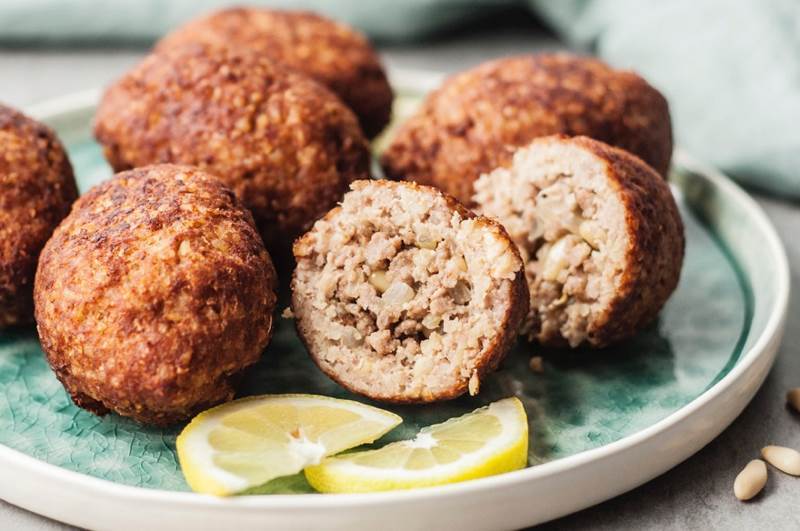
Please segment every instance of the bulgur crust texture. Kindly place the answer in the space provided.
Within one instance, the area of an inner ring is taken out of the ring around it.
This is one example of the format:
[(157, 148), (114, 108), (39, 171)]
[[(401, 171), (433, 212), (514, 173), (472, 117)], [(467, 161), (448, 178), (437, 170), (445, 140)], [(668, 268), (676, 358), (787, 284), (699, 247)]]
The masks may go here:
[(37, 261), (41, 250), (57, 225), (67, 214), (78, 193), (71, 166), (64, 147), (50, 128), (8, 107), (0, 105), (0, 328), (33, 322), (33, 287)]
[(511, 163), (514, 151), (537, 137), (554, 134), (585, 135), (627, 150), (640, 157), (662, 175), (667, 175), (672, 151), (672, 136), (668, 105), (662, 95), (639, 76), (631, 72), (614, 70), (598, 60), (561, 53), (512, 57), (490, 61), (448, 79), (440, 88), (429, 95), (414, 116), (404, 123), (381, 158), (385, 175), (394, 179), (406, 179), (438, 187), (470, 206), (474, 181), (482, 174)]
[(366, 38), (353, 28), (308, 11), (286, 11), (258, 8), (236, 7), (222, 10), (196, 19), (168, 34), (156, 45), (157, 49), (164, 50), (187, 43), (201, 43), (211, 45), (253, 50), (308, 76), (325, 85), (356, 113), (366, 135), (372, 139), (389, 123), (393, 94), (378, 56)]
[(324, 87), (302, 75), (288, 70), (256, 53), (241, 53), (199, 45), (187, 45), (151, 55), (107, 90), (99, 106), (95, 120), (95, 135), (104, 148), (107, 159), (116, 171), (157, 163), (189, 164), (208, 170), (229, 186), (252, 212), (268, 248), (281, 243), (287, 245), (336, 203), (353, 180), (367, 177), (369, 170), (368, 145), (352, 112)]
[(476, 216), (450, 197), (433, 188), (406, 182), (376, 181), (356, 181), (340, 206), (331, 211), (293, 245), (297, 266), (292, 283), (292, 307), (299, 335), (321, 370), (349, 390), (380, 401), (402, 403), (423, 403), (454, 398), (464, 393), (476, 394), (485, 375), (495, 369), (513, 344), (528, 307), (528, 295), (520, 255), (502, 226), (486, 218)]
[(35, 310), (40, 340), (49, 363), (77, 405), (101, 415), (110, 410), (145, 424), (167, 425), (182, 421), (202, 410), (232, 398), (242, 370), (256, 362), (271, 337), (276, 284), (273, 265), (256, 230), (252, 216), (218, 179), (195, 168), (165, 164), (126, 171), (95, 187), (79, 199), (42, 252), (35, 283)]
[(683, 224), (675, 201), (665, 180), (641, 160), (625, 151), (586, 137), (551, 136), (534, 140), (530, 145), (517, 151), (511, 165), (481, 176), (475, 184), (477, 211), (504, 224), (523, 256), (531, 297), (530, 313), (521, 331), (544, 345), (603, 347), (630, 337), (654, 319), (678, 284), (685, 248)]

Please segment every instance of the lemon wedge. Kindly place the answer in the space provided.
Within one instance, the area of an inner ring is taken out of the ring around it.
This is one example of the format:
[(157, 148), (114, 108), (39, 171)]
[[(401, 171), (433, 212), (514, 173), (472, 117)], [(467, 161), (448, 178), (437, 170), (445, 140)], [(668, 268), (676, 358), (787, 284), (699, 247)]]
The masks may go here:
[(353, 401), (313, 395), (288, 394), (248, 397), (213, 408), (196, 416), (179, 435), (176, 442), (179, 461), (188, 485), (197, 492), (226, 496), (263, 484), (275, 478), (300, 472), (304, 467), (318, 463), (325, 457), (362, 444), (374, 441), (402, 422), (400, 417), (392, 413)]
[(370, 492), (433, 486), (497, 474), (526, 467), (528, 447), (528, 423), (524, 408), (518, 398), (508, 398), (493, 403), (463, 416), (451, 419), (443, 423), (423, 428), (414, 439), (391, 443), (379, 449), (351, 453), (325, 459), (318, 465), (306, 467), (305, 474), (308, 481), (317, 491), (335, 493)]

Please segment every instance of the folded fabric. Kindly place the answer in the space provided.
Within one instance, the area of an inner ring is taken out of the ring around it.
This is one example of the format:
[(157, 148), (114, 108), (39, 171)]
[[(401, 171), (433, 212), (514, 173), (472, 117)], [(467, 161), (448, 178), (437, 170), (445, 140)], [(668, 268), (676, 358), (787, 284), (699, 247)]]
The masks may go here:
[[(592, 51), (616, 66), (637, 70), (666, 95), (671, 105), (677, 143), (750, 186), (800, 199), (800, 54), (800, 3), (795, 0), (672, 0), (668, 2), (632, 0), (526, 0), (526, 4), (574, 46)], [(105, 41), (152, 40), (195, 15), (225, 5), (240, 3), (221, 0), (116, 0), (4, 0), (0, 5), (0, 42)], [(519, 4), (525, 0), (401, 0), (369, 3), (359, 0), (307, 0), (291, 2), (250, 0), (248, 4), (312, 9), (357, 26), (377, 39), (412, 41), (484, 14), (488, 11)]]
[(636, 70), (664, 93), (670, 103), (677, 143), (696, 156), (720, 168), (731, 176), (752, 187), (800, 199), (800, 3), (796, 0), (679, 0), (643, 2), (639, 0), (574, 0), (563, 2), (529, 0), (531, 7), (570, 42), (579, 46), (592, 46), (598, 55), (616, 66)]
[(484, 15), (489, 11), (520, 4), (520, 0), (327, 0), (76, 0), (1, 0), (0, 5), (0, 42), (60, 42), (71, 41), (90, 42), (151, 41), (183, 22), (202, 13), (227, 6), (246, 5), (313, 10), (356, 26), (374, 38), (385, 41), (408, 41), (428, 36), (447, 28)]

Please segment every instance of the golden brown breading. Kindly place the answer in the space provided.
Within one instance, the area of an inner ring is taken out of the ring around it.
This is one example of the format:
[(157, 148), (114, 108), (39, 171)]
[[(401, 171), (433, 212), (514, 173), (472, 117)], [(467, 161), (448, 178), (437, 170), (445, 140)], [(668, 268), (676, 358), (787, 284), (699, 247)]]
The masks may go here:
[(624, 150), (584, 137), (569, 140), (589, 150), (596, 156), (606, 161), (608, 170), (607, 175), (616, 187), (626, 213), (626, 227), (629, 245), (621, 284), (609, 309), (593, 326), (591, 342), (592, 346), (605, 346), (629, 337), (653, 321), (678, 284), (682, 267), (685, 249), (684, 229), (678, 208), (667, 183), (639, 158)]
[(41, 344), (54, 371), (78, 405), (101, 415), (109, 410), (147, 424), (166, 425), (185, 420), (199, 411), (231, 399), (242, 370), (256, 362), (271, 337), (276, 283), (274, 269), (249, 213), (230, 190), (209, 174), (188, 166), (158, 165), (122, 172), (83, 195), (43, 249), (35, 281), (35, 308)]
[(382, 158), (382, 165), (387, 176), (394, 179), (406, 179), (437, 186), (469, 206), (473, 191), (473, 182), (481, 174), (509, 164), (516, 148), (528, 144), (533, 138), (559, 133), (588, 136), (625, 149), (639, 156), (664, 176), (668, 170), (672, 149), (671, 127), (667, 103), (661, 94), (634, 73), (614, 70), (597, 60), (565, 54), (545, 54), (506, 58), (488, 62), (450, 78), (440, 88), (429, 95), (415, 115), (403, 124)]
[(187, 43), (200, 43), (255, 51), (309, 76), (325, 85), (342, 99), (356, 114), (366, 135), (370, 138), (374, 137), (388, 124), (391, 112), (393, 94), (378, 56), (365, 37), (353, 28), (310, 12), (237, 7), (221, 10), (194, 20), (170, 33), (155, 46), (162, 50)]
[(272, 251), (304, 231), (339, 200), (351, 181), (369, 176), (369, 147), (352, 112), (324, 87), (302, 75), (290, 71), (255, 53), (238, 54), (222, 48), (188, 45), (151, 55), (107, 90), (98, 109), (95, 121), (95, 135), (103, 146), (108, 160), (117, 171), (159, 162), (190, 164), (206, 169), (223, 180), (252, 211), (267, 246)]
[(33, 322), (33, 282), (39, 253), (57, 225), (67, 214), (78, 193), (71, 166), (64, 148), (51, 129), (10, 108), (0, 105), (0, 328)]

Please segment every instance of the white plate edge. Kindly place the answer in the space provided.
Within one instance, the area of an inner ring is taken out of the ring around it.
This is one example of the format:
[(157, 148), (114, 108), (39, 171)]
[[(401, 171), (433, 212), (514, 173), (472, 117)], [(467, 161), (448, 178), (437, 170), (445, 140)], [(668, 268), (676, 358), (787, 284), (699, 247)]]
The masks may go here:
[[(747, 212), (766, 239), (766, 245), (776, 265), (779, 298), (772, 302), (771, 311), (763, 332), (731, 371), (712, 387), (688, 404), (649, 427), (607, 445), (544, 464), (505, 474), (453, 485), (399, 492), (327, 496), (317, 495), (269, 495), (222, 499), (190, 493), (158, 490), (123, 485), (51, 465), (0, 444), (0, 463), (7, 461), (28, 469), (32, 472), (68, 486), (81, 489), (95, 496), (112, 496), (132, 503), (153, 501), (194, 506), (264, 509), (317, 508), (338, 508), (371, 506), (377, 504), (397, 504), (432, 496), (443, 497), (458, 496), (521, 483), (562, 473), (592, 461), (618, 454), (644, 443), (675, 425), (716, 399), (736, 383), (761, 356), (775, 354), (767, 352), (768, 347), (779, 338), (788, 308), (790, 280), (788, 261), (782, 244), (773, 226), (759, 205), (738, 186), (715, 169), (700, 163), (678, 148), (674, 156), (679, 165), (695, 169), (725, 192)], [(95, 89), (61, 97), (28, 108), (27, 112), (38, 119), (46, 119), (60, 113), (76, 111), (80, 107), (96, 104), (102, 91)], [(391, 76), (398, 86), (432, 87), (442, 78), (442, 74), (408, 70), (394, 70)]]

